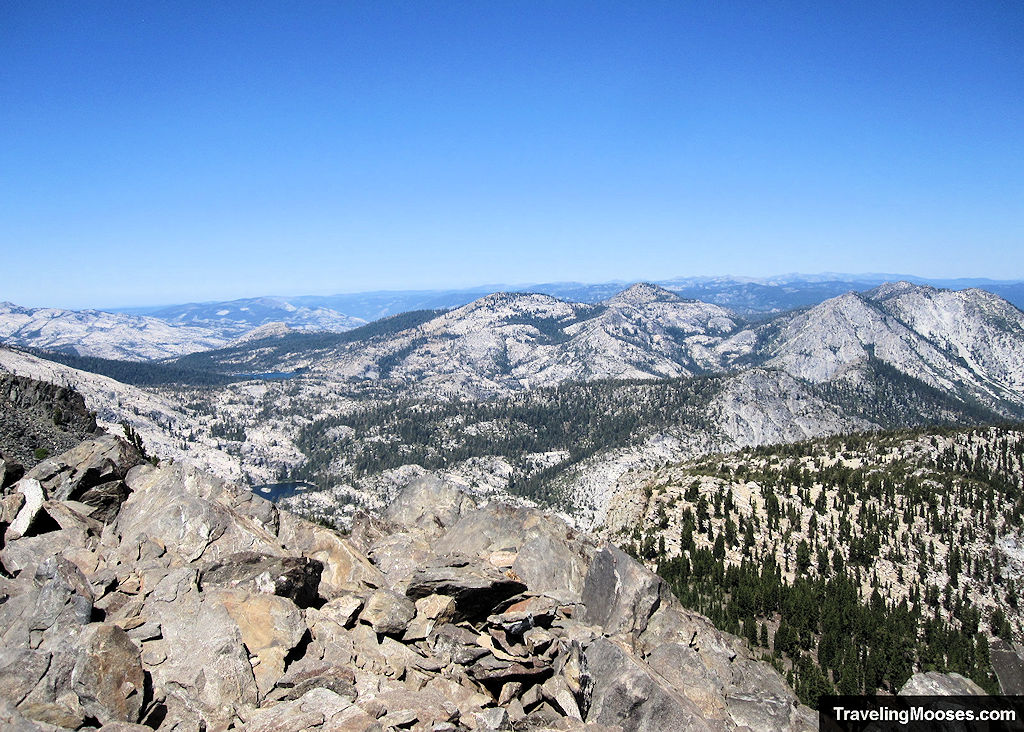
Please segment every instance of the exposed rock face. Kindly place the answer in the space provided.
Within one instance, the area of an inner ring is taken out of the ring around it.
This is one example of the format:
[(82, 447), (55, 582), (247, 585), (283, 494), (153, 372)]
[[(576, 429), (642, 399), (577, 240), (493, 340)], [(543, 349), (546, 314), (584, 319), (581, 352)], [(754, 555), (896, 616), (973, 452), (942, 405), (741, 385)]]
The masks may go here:
[(1000, 638), (990, 645), (990, 653), (993, 669), (998, 679), (1001, 693), (1009, 695), (1024, 695), (1024, 653), (1019, 644), (1010, 645)]
[[(12, 532), (0, 555), (5, 574), (0, 580), (0, 721), (11, 729), (150, 728), (173, 730), (245, 728), (251, 730), (474, 729), (775, 730), (814, 729), (814, 718), (771, 667), (753, 660), (743, 641), (717, 631), (706, 619), (679, 606), (662, 580), (612, 545), (600, 545), (542, 512), (500, 505), (479, 506), (452, 487), (425, 480), (408, 486), (382, 520), (362, 519), (351, 540), (310, 524), (237, 487), (187, 467), (143, 465), (119, 439), (98, 437), (46, 462), (27, 480), (45, 497), (23, 531)], [(101, 520), (89, 515), (88, 491), (119, 481), (124, 497), (104, 504)], [(394, 555), (412, 550), (415, 563)]]
[(984, 695), (985, 691), (974, 682), (957, 673), (941, 673), (932, 671), (915, 673), (904, 685), (898, 693), (904, 696), (957, 696)]
[(0, 483), (5, 487), (22, 476), (14, 474), (18, 465), (34, 466), (39, 461), (34, 452), (39, 449), (65, 451), (96, 430), (96, 418), (86, 407), (83, 397), (72, 389), (28, 378), (0, 372)]

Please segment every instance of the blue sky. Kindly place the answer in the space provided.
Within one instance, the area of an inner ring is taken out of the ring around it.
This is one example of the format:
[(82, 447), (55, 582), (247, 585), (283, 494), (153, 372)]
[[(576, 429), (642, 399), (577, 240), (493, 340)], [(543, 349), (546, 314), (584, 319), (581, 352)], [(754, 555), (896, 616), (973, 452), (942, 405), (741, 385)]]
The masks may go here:
[(638, 4), (589, 2), (263, 2), (42, 2), (0, 2), (0, 298), (28, 305), (103, 306), (180, 302), (272, 294), (321, 294), (390, 288), (440, 288), (499, 282), (632, 280), (707, 274), (765, 275), (795, 271), (898, 271), (938, 277), (1024, 278), (1024, 2), (651, 2)]

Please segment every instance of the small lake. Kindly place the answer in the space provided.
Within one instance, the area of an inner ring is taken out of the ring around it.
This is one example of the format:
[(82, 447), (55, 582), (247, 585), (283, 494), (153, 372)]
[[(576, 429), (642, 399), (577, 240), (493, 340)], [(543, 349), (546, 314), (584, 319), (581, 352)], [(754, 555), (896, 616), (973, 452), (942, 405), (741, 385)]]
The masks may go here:
[(266, 484), (252, 486), (250, 490), (254, 493), (262, 497), (272, 501), (283, 499), (304, 491), (319, 489), (316, 485), (300, 481), (287, 482)]

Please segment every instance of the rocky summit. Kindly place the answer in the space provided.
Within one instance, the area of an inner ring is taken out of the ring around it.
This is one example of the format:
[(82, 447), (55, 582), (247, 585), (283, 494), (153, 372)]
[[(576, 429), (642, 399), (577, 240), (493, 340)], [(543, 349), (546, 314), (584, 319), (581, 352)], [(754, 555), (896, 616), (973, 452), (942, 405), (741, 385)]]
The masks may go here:
[(38, 465), (7, 489), (2, 502), (0, 563), (0, 720), (6, 729), (304, 730), (309, 729), (810, 729), (816, 721), (773, 668), (752, 658), (743, 641), (717, 631), (706, 619), (680, 607), (662, 580), (610, 544), (599, 544), (540, 511), (493, 503), (481, 506), (467, 495), (432, 478), (413, 483), (378, 518), (360, 517), (349, 537), (299, 518), (244, 490), (181, 464), (152, 466), (122, 440), (104, 434)]
[(317, 730), (705, 729), (812, 730), (817, 721), (774, 668), (754, 658), (745, 641), (717, 630), (706, 618), (681, 607), (662, 579), (612, 545), (587, 537), (542, 511), (477, 500), (432, 476), (413, 482), (378, 517), (360, 516), (348, 536), (298, 517), (245, 490), (181, 463), (152, 466), (126, 441), (104, 433), (36, 466), (5, 488), (0, 507), (0, 725), (13, 730)]

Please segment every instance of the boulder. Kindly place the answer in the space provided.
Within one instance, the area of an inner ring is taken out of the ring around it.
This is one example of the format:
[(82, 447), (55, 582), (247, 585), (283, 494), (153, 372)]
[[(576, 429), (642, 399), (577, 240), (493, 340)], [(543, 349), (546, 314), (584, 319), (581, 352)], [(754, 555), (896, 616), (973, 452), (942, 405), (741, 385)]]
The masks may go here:
[(390, 635), (403, 634), (416, 614), (416, 607), (409, 599), (388, 590), (376, 590), (367, 600), (359, 617), (361, 621), (370, 625), (376, 633)]
[(371, 729), (375, 720), (358, 707), (354, 706), (350, 698), (338, 694), (326, 688), (317, 688), (308, 691), (298, 699), (255, 710), (246, 714), (245, 729), (249, 732), (303, 732), (310, 729), (333, 730), (340, 732)]
[(246, 517), (263, 529), (274, 536), (278, 534), (280, 526), (280, 511), (274, 503), (249, 491), (239, 491), (230, 501), (230, 507), (239, 514)]
[(366, 554), (373, 563), (387, 578), (389, 583), (393, 585), (408, 577), (416, 569), (434, 556), (433, 548), (424, 536), (403, 532), (382, 537), (373, 542)]
[(199, 574), (200, 587), (217, 586), (232, 588), (244, 588), (251, 592), (272, 594), (288, 598), (302, 609), (317, 603), (319, 584), (323, 566), (318, 560), (305, 557), (287, 557), (273, 556), (251, 552), (242, 552), (227, 556), (212, 563)]
[(223, 482), (188, 466), (177, 464), (168, 467), (139, 466), (128, 474), (126, 481), (133, 494), (125, 501), (112, 527), (122, 546), (136, 545), (145, 538), (167, 548), (176, 564), (186, 564), (201, 558), (216, 559), (245, 551), (253, 551), (270, 555), (287, 555), (276, 538), (250, 519), (235, 512), (225, 503), (234, 497)]
[(453, 663), (466, 666), (473, 663), (478, 659), (488, 654), (488, 650), (480, 645), (478, 641), (478, 636), (466, 628), (448, 623), (440, 625), (429, 635), (427, 642), (434, 655), (447, 663)]
[(24, 537), (7, 542), (0, 552), (0, 562), (8, 573), (16, 574), (26, 571), (33, 572), (38, 565), (55, 556), (60, 556), (81, 548), (86, 539), (85, 532), (72, 529), (55, 530), (38, 535)]
[(283, 511), (280, 516), (280, 527), (277, 539), (292, 552), (319, 561), (323, 566), (320, 588), (320, 594), (326, 600), (346, 593), (355, 585), (375, 588), (388, 586), (388, 582), (384, 575), (361, 553), (347, 540), (334, 531), (305, 520)]
[[(165, 700), (170, 718), (195, 719), (197, 724), (226, 727), (241, 708), (258, 704), (260, 693), (239, 625), (220, 599), (200, 593), (196, 585), (196, 570), (185, 567), (170, 572), (146, 598), (140, 616), (160, 624), (163, 638), (146, 646), (154, 646), (153, 664), (146, 664), (145, 652), (142, 660), (152, 675), (155, 695)], [(276, 596), (263, 595), (257, 597), (272, 598)]]
[(456, 611), (456, 606), (453, 598), (442, 595), (430, 595), (417, 599), (415, 603), (416, 615), (409, 625), (403, 637), (405, 641), (421, 640), (426, 638), (436, 625), (448, 622), (454, 618)]
[(266, 700), (275, 702), (296, 700), (313, 688), (326, 688), (341, 696), (354, 700), (357, 695), (354, 684), (354, 672), (346, 666), (337, 666), (323, 665), (295, 671), (291, 669), (280, 679)]
[(526, 585), (519, 580), (498, 571), (486, 563), (463, 556), (449, 556), (437, 558), (423, 567), (414, 571), (406, 586), (405, 593), (414, 600), (433, 595), (444, 595), (452, 598), (456, 605), (455, 618), (459, 620), (480, 618), (489, 615), (498, 604), (526, 590)]
[(87, 580), (75, 564), (60, 556), (53, 556), (39, 564), (31, 578), (26, 578), (10, 588), (15, 594), (0, 606), (0, 638), (9, 646), (48, 650), (55, 648), (63, 649), (90, 622), (93, 609), (93, 593)]
[(46, 495), (42, 485), (37, 479), (27, 477), (22, 479), (15, 485), (14, 490), (23, 496), (23, 502), (18, 512), (6, 530), (4, 538), (6, 543), (27, 535), (42, 511), (43, 504), (46, 500)]
[(91, 508), (88, 515), (92, 518), (105, 523), (110, 523), (116, 517), (120, 507), (130, 494), (130, 490), (124, 480), (112, 480), (89, 488), (80, 494), (77, 500)]
[(56, 501), (51, 500), (43, 502), (43, 510), (55, 528), (80, 532), (89, 537), (100, 538), (103, 528), (103, 524), (89, 515), (88, 505), (73, 501)]
[[(19, 492), (14, 492), (0, 497), (0, 531), (5, 532), (7, 527), (13, 522), (21, 509), (25, 504), (25, 495)], [(3, 536), (0, 536), (1, 541)]]
[(438, 554), (459, 553), (477, 556), (489, 555), (496, 551), (509, 550), (516, 551), (546, 527), (550, 519), (538, 511), (495, 503), (468, 512), (449, 528), (435, 545)]
[(89, 490), (110, 482), (122, 481), (132, 467), (144, 462), (142, 455), (129, 443), (110, 434), (105, 434), (83, 441), (71, 449), (55, 457), (45, 459), (28, 473), (27, 477), (38, 480), (54, 500), (79, 500)]
[(461, 714), (457, 705), (432, 688), (414, 691), (396, 689), (382, 694), (378, 698), (386, 713), (377, 721), (383, 729), (393, 729), (402, 726), (417, 729), (437, 729), (436, 725), (459, 722)]
[(342, 628), (350, 627), (364, 605), (364, 598), (350, 593), (333, 598), (316, 611), (318, 620), (322, 620), (331, 622)]
[(433, 475), (428, 474), (411, 482), (401, 490), (385, 511), (384, 515), (385, 519), (404, 528), (429, 537), (438, 537), (461, 517), (459, 516), (476, 507), (474, 501), (464, 492)]
[(513, 729), (506, 709), (498, 707), (494, 707), (475, 713), (475, 717), (478, 730), (482, 730), (500, 732), (509, 732)]
[(17, 707), (4, 698), (0, 697), (0, 728), (7, 732), (63, 732), (64, 728), (58, 727), (51, 724), (38, 722), (25, 717)]
[(986, 695), (985, 691), (974, 682), (957, 673), (942, 673), (931, 671), (914, 673), (897, 693), (902, 696), (931, 696)]
[(44, 676), (50, 665), (52, 653), (16, 647), (2, 647), (0, 651), (0, 698), (15, 705), (20, 704)]
[(587, 563), (574, 546), (560, 537), (542, 533), (527, 542), (520, 548), (512, 565), (512, 570), (528, 587), (531, 592), (546, 594), (568, 604), (581, 601), (587, 569)]
[(723, 730), (727, 727), (721, 723), (705, 719), (696, 705), (647, 668), (640, 660), (610, 639), (600, 638), (586, 649), (587, 666), (593, 685), (586, 721), (609, 725), (620, 725), (625, 732), (641, 731), (712, 730)]
[(301, 643), (308, 631), (299, 609), (289, 599), (270, 594), (253, 594), (239, 589), (229, 590), (218, 590), (207, 594), (203, 602), (222, 606), (237, 626), (246, 650), (253, 659), (252, 670), (256, 684), (261, 696), (266, 696), (285, 672), (285, 659), (292, 650)]
[(100, 623), (90, 625), (79, 640), (77, 658), (71, 674), (71, 688), (77, 695), (86, 712), (103, 724), (116, 721), (134, 723), (139, 719), (144, 697), (144, 674), (140, 657), (140, 650), (124, 630), (114, 624)]
[(587, 623), (601, 626), (607, 634), (625, 633), (635, 637), (647, 628), (648, 621), (658, 607), (672, 598), (671, 592), (661, 578), (641, 565), (615, 546), (608, 544), (595, 554), (584, 581), (582, 599), (585, 609), (582, 619)]

